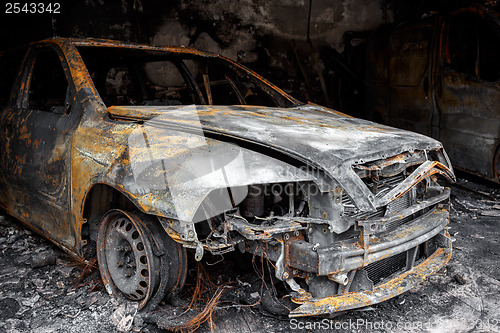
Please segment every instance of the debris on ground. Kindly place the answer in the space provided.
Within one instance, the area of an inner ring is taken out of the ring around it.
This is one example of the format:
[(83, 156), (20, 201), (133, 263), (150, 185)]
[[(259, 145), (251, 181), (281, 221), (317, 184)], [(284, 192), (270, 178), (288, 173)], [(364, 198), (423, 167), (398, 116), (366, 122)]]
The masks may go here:
[(120, 332), (128, 332), (130, 331), (135, 320), (135, 316), (137, 315), (138, 307), (138, 303), (125, 301), (121, 304), (118, 307), (112, 314), (110, 318), (112, 323), (116, 326), (116, 329)]
[[(95, 259), (81, 262), (67, 256), (55, 246), (23, 227), (10, 217), (0, 216), (0, 332), (18, 333), (31, 332), (43, 333), (90, 332), (132, 332), (159, 333), (168, 330), (207, 332), (289, 332), (292, 325), (283, 310), (289, 300), (276, 298), (276, 292), (280, 287), (273, 278), (272, 266), (264, 260), (250, 256), (243, 261), (241, 255), (233, 257), (226, 253), (224, 262), (207, 257), (207, 264), (192, 262), (185, 289), (173, 306), (167, 303), (161, 304), (157, 309), (147, 312), (138, 311), (127, 302), (110, 298), (102, 287)], [(353, 322), (392, 322), (394, 326), (398, 323), (419, 323), (428, 327), (428, 331), (467, 331), (478, 323), (495, 323), (500, 305), (500, 268), (498, 261), (500, 242), (500, 232), (497, 215), (483, 215), (488, 211), (500, 211), (500, 187), (496, 184), (459, 179), (459, 186), (452, 186), (450, 234), (455, 238), (453, 256), (446, 269), (433, 276), (417, 288), (386, 302), (355, 311), (347, 311), (334, 318), (328, 318), (332, 325)], [(324, 318), (298, 318), (297, 322), (321, 323)], [(371, 332), (370, 326), (359, 326), (356, 332)], [(396, 331), (416, 331), (411, 326)], [(490, 331), (499, 331), (500, 327), (485, 327)]]
[(54, 265), (56, 262), (56, 256), (53, 250), (51, 249), (35, 254), (31, 257), (31, 261), (30, 263), (32, 268), (40, 268), (49, 265)]

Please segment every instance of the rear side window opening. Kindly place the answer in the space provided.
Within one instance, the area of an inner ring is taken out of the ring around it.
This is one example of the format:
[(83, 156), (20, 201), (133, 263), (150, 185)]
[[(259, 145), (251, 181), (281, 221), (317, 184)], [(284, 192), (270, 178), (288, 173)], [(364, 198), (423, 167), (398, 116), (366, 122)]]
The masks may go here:
[(299, 104), (296, 100), (277, 91), (256, 78), (252, 77), (250, 72), (235, 68), (229, 63), (216, 57), (210, 57), (131, 48), (103, 47), (94, 47), (82, 46), (78, 48), (97, 90), (106, 106), (125, 106), (140, 105), (163, 106), (199, 104), (197, 105), (254, 105), (274, 107), (291, 107)]

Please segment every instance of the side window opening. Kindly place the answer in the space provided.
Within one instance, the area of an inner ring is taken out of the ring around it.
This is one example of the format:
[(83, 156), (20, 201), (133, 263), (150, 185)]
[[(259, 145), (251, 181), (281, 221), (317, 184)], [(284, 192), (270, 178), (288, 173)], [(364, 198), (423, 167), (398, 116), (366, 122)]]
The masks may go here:
[(105, 71), (105, 73), (103, 101), (107, 104), (121, 105), (134, 104), (141, 98), (140, 89), (137, 89), (134, 83), (134, 79), (131, 70), (128, 66), (119, 66), (117, 67), (113, 67)]
[(191, 104), (196, 103), (195, 93), (186, 85), (185, 79), (176, 64), (170, 61), (153, 61), (151, 62), (143, 62), (131, 63), (124, 65), (116, 65), (116, 63), (92, 64), (87, 65), (91, 76), (98, 91), (106, 106), (117, 105), (174, 105)]
[(220, 68), (218, 69), (214, 68), (213, 64), (204, 63), (199, 66), (200, 68), (196, 76), (193, 74), (198, 85), (208, 105), (233, 105), (242, 104), (238, 98), (237, 94), (226, 78), (226, 71)]
[(150, 105), (154, 105), (158, 103), (161, 105), (183, 105), (199, 103), (197, 94), (189, 84), (189, 80), (183, 71), (186, 70), (178, 61), (156, 61), (143, 64), (145, 75), (145, 80), (147, 89), (153, 99), (144, 104)]
[(29, 96), (28, 101), (29, 109), (45, 111), (59, 114), (67, 113), (70, 103), (70, 91), (67, 79), (60, 60), (56, 52), (51, 49), (41, 49), (38, 53), (35, 61), (29, 91)]

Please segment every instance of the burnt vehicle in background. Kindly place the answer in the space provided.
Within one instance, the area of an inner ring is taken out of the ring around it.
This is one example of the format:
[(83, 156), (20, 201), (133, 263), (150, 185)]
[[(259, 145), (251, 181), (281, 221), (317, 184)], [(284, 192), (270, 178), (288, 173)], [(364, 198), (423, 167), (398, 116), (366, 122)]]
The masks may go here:
[(366, 88), (367, 92), (366, 105), (368, 118), (376, 121), (428, 135), (441, 141), (446, 149), (455, 168), (469, 172), (496, 182), (500, 182), (500, 17), (498, 6), (475, 5), (454, 10), (447, 14), (429, 16), (419, 21), (404, 23), (394, 27), (384, 27), (370, 37), (367, 46)]
[(265, 257), (274, 262), (276, 278), (287, 285), (297, 307), (290, 312), (291, 317), (327, 314), (377, 303), (403, 293), (445, 265), (451, 257), (451, 241), (448, 233), (450, 188), (439, 184), (439, 178), (454, 180), (453, 170), (441, 143), (431, 138), (354, 118), (317, 105), (301, 103), (250, 70), (221, 56), (185, 48), (147, 46), (104, 40), (54, 38), (1, 54), (2, 80), (0, 126), (0, 204), (3, 209), (75, 257), (90, 258), (97, 254), (101, 275), (107, 292), (138, 302), (140, 308), (149, 309), (165, 298), (180, 292), (186, 277), (188, 251), (199, 261), (208, 253), (215, 255), (237, 250)]

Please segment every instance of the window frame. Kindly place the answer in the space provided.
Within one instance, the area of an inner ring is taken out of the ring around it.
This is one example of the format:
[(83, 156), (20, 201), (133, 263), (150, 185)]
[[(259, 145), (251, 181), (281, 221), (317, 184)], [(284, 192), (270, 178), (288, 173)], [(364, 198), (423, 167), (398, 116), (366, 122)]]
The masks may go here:
[[(166, 49), (155, 47), (124, 46), (108, 45), (88, 45), (80, 43), (75, 43), (74, 45), (80, 56), (89, 74), (90, 82), (99, 99), (99, 103), (106, 107), (111, 107), (105, 104), (100, 93), (92, 79), (87, 61), (87, 56), (83, 55), (82, 49), (101, 48), (117, 48), (143, 50), (141, 51), (156, 53), (164, 53), (165, 57), (173, 56), (173, 58), (178, 57), (179, 63), (182, 64), (178, 68), (179, 72), (187, 74), (185, 80), (189, 81), (189, 85), (193, 88), (202, 105), (208, 105), (203, 94), (188, 69), (183, 67), (184, 60), (192, 59), (193, 60), (202, 61), (204, 58), (214, 62), (220, 63), (232, 70), (238, 75), (255, 83), (264, 93), (268, 94), (271, 99), (276, 101), (277, 107), (284, 108), (296, 107), (307, 104), (300, 101), (288, 94), (265, 78), (248, 68), (222, 56), (215, 54), (198, 51), (189, 50), (183, 51)], [(165, 59), (175, 64), (174, 59)]]
[[(46, 112), (63, 116), (71, 114), (72, 104), (74, 103), (76, 96), (76, 90), (65, 55), (60, 48), (51, 44), (39, 44), (29, 49), (26, 59), (28, 64), (24, 69), (22, 80), (25, 84), (17, 99), (16, 104), (17, 107), (24, 110), (34, 110), (42, 112)], [(45, 110), (31, 109), (29, 103), (30, 88), (32, 83), (33, 75), (38, 55), (42, 50), (48, 50), (53, 51), (59, 60), (65, 77), (67, 81), (69, 90), (69, 107), (67, 110), (65, 105), (64, 113), (59, 113)]]

